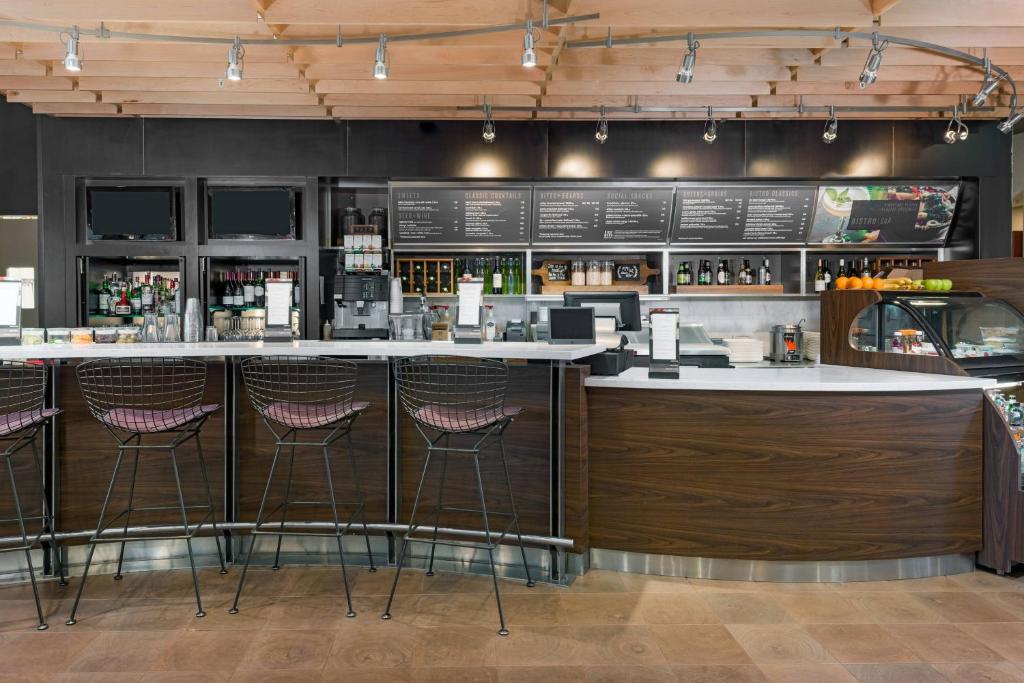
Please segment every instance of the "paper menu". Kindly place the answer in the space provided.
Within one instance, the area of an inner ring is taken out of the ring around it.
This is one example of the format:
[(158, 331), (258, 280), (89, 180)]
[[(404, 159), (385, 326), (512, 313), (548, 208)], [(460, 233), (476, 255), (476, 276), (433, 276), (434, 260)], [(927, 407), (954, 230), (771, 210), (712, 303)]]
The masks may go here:
[(22, 289), (22, 284), (20, 280), (0, 280), (0, 327), (15, 327), (19, 325), (19, 314)]
[(293, 296), (292, 285), (291, 281), (268, 281), (265, 286), (267, 317), (266, 322), (267, 326), (291, 326), (291, 305)]
[(458, 292), (458, 309), (457, 326), (475, 327), (480, 325), (480, 309), (482, 304), (483, 290), (483, 283), (482, 278), (470, 281), (460, 281)]
[(678, 323), (679, 317), (677, 312), (662, 312), (650, 311), (651, 339), (650, 356), (652, 360), (676, 361), (678, 356)]

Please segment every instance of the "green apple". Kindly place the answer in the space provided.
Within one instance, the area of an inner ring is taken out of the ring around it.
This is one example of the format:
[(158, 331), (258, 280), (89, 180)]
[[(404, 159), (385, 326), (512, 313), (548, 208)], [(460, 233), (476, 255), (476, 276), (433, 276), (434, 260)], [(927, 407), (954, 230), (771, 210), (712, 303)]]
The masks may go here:
[(919, 289), (924, 288), (925, 284), (925, 280), (921, 279), (917, 279), (919, 280), (913, 280), (912, 285), (914, 288)]
[(927, 291), (938, 291), (941, 287), (941, 281), (936, 279), (929, 278), (924, 280), (924, 286)]
[(953, 287), (953, 282), (949, 279), (942, 279), (942, 291), (950, 291)]

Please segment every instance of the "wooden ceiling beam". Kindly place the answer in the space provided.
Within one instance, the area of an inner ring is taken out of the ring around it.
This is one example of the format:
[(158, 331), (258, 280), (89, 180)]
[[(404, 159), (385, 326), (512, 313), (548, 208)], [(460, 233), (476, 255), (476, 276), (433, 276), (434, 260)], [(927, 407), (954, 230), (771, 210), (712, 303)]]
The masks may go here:
[(4, 94), (9, 102), (33, 103), (40, 102), (95, 102), (98, 98), (96, 93), (88, 91), (50, 90), (28, 90), (10, 89)]
[[(89, 61), (77, 75), (84, 77), (119, 77), (160, 79), (173, 78), (210, 79), (214, 83), (225, 76), (226, 60), (222, 62), (143, 62), (121, 61)], [(263, 79), (300, 79), (300, 68), (295, 64), (247, 62), (244, 69), (245, 82)], [(60, 59), (50, 63), (54, 74), (69, 76), (72, 72), (66, 72)]]
[[(338, 93), (340, 94), (323, 94), (323, 103), (328, 106), (367, 107), (411, 107), (452, 108), (462, 106), (479, 106), (483, 104), (483, 97), (475, 94), (444, 94), (424, 93), (403, 95), (395, 94)], [(497, 106), (535, 106), (536, 98), (530, 95), (512, 95), (498, 94), (488, 96), (488, 103)]]
[(163, 92), (141, 91), (105, 91), (101, 92), (101, 101), (123, 104), (130, 103), (185, 104), (227, 104), (250, 105), (320, 105), (319, 99), (316, 94), (288, 93), (232, 92)]
[(349, 93), (412, 94), (426, 92), (448, 94), (472, 94), (481, 95), (504, 94), (537, 95), (541, 92), (539, 84), (531, 82), (501, 81), (433, 81), (427, 82), (387, 80), (381, 81), (372, 79), (362, 80), (332, 80), (324, 79), (316, 84), (316, 93)]
[(22, 60), (8, 59), (0, 60), (0, 76), (47, 76), (47, 68), (45, 64), (39, 62)]
[(243, 104), (204, 104), (144, 103), (125, 103), (121, 108), (124, 115), (151, 117), (180, 117), (229, 118), (329, 118), (329, 109), (323, 106), (302, 106)]
[(79, 79), (79, 88), (85, 90), (159, 91), (164, 92), (215, 92), (228, 94), (233, 93), (309, 93), (313, 90), (309, 81), (294, 79), (246, 79), (236, 82), (224, 80), (222, 85), (218, 80), (211, 78), (141, 78), (119, 77), (91, 77), (82, 75)]
[[(614, 66), (580, 67), (561, 66), (552, 77), (556, 81), (661, 81), (674, 83), (678, 65), (668, 66)], [(791, 74), (787, 66), (724, 66), (699, 64), (695, 72), (694, 83), (701, 81), (726, 81), (734, 79), (740, 81), (758, 81), (789, 80)], [(678, 87), (686, 89), (686, 84)]]
[(114, 116), (120, 113), (118, 104), (94, 102), (38, 102), (30, 104), (34, 114), (49, 115), (66, 115), (83, 114), (109, 116)]
[[(389, 80), (402, 81), (488, 81), (496, 80), (532, 82), (544, 80), (545, 72), (543, 67), (529, 69), (525, 68), (517, 64), (505, 66), (456, 65), (441, 67), (434, 65), (398, 64), (392, 63)], [(308, 78), (316, 80), (373, 80), (372, 71), (372, 60), (359, 64), (309, 65), (304, 72)]]
[[(876, 95), (891, 94), (974, 94), (978, 88), (978, 83), (967, 81), (879, 81), (870, 86), (870, 94)], [(776, 83), (776, 94), (849, 94), (864, 93), (856, 79), (845, 81), (793, 81)]]
[(548, 86), (548, 95), (597, 95), (601, 94), (616, 95), (734, 95), (738, 94), (757, 95), (765, 95), (770, 93), (771, 89), (768, 82), (720, 81), (697, 81), (684, 85), (674, 82), (628, 82), (608, 81), (604, 82), (586, 81), (555, 81)]
[[(469, 111), (452, 108), (410, 107), (379, 107), (371, 108), (336, 106), (332, 108), (332, 114), (335, 118), (350, 119), (416, 119), (420, 120), (443, 119), (473, 119), (482, 121), (482, 114), (478, 111)], [(498, 111), (493, 114), (494, 120), (527, 120), (533, 117), (531, 112), (504, 112)]]

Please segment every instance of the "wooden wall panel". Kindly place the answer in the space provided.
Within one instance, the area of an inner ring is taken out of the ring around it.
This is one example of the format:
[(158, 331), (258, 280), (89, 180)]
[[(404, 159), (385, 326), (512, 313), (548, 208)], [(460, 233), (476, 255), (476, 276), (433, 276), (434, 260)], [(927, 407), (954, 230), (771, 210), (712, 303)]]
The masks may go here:
[(811, 561), (884, 559), (977, 551), (982, 543), (982, 395), (980, 391), (903, 394), (849, 394), (587, 389), (588, 394), (590, 445), (590, 542), (592, 547), (646, 553), (755, 560)]
[(978, 557), (979, 564), (1000, 571), (1009, 572), (1015, 563), (1024, 562), (1024, 493), (1020, 487), (1020, 457), (1005, 422), (991, 402), (985, 400), (984, 412), (984, 542)]
[[(371, 407), (354, 423), (353, 438), (366, 506), (367, 522), (387, 522), (387, 392), (388, 370), (386, 362), (360, 361), (356, 399), (371, 402)], [(274, 440), (265, 424), (252, 407), (240, 377), (238, 430), (239, 450), (237, 467), (239, 482), (238, 521), (255, 522), (274, 453)], [(312, 447), (299, 448), (295, 452), (292, 500), (329, 500), (320, 450)], [(352, 473), (347, 444), (343, 438), (330, 449), (332, 472), (338, 502), (353, 499)], [(288, 460), (284, 451), (279, 463), (270, 505), (277, 505), (284, 491)], [(329, 521), (332, 517), (328, 506), (292, 512), (292, 518), (314, 521)], [(339, 507), (339, 515), (345, 514), (351, 507)], [(320, 432), (308, 432), (312, 436)]]
[[(511, 474), (513, 491), (523, 533), (547, 535), (549, 530), (550, 408), (550, 367), (546, 364), (510, 364), (510, 376), (505, 405), (522, 407), (526, 410), (506, 429), (504, 441)], [(425, 458), (425, 443), (409, 416), (403, 412), (399, 424), (399, 461), (401, 498), (398, 519), (402, 523), (408, 522)], [(444, 505), (480, 508), (472, 458), (451, 453), (449, 457)], [(480, 463), (488, 509), (496, 511), (509, 510), (501, 464), (496, 447), (482, 452)], [(432, 524), (433, 517), (429, 512), (436, 501), (440, 474), (440, 459), (434, 458), (423, 489), (418, 516), (419, 523)], [(483, 528), (480, 514), (445, 513), (440, 525), (479, 529)], [(464, 447), (471, 437), (452, 437), (451, 447)], [(505, 522), (499, 518), (493, 518), (493, 531)]]
[(924, 272), (926, 278), (947, 278), (952, 280), (956, 290), (980, 292), (987, 296), (1004, 299), (1020, 310), (1024, 311), (1024, 258), (999, 258), (993, 259), (938, 262), (926, 264)]
[[(57, 468), (59, 475), (58, 529), (62, 531), (95, 529), (116, 459), (116, 443), (110, 433), (90, 415), (82, 397), (73, 365), (67, 364), (59, 367), (58, 404), (65, 411), (58, 421), (57, 436), (58, 441)], [(143, 451), (140, 460), (136, 489), (135, 506), (147, 506), (177, 504), (173, 476), (167, 451)], [(225, 415), (223, 407), (206, 421), (201, 433), (202, 445), (218, 520), (224, 519), (224, 437)], [(188, 442), (178, 449), (178, 462), (186, 504), (206, 504), (194, 443)], [(224, 365), (209, 362), (204, 403), (224, 403), (223, 381)], [(126, 506), (132, 453), (128, 452), (109, 508), (114, 515)], [(172, 511), (133, 514), (131, 524), (180, 523), (180, 512)], [(143, 443), (167, 443), (167, 435), (152, 435), (143, 439)]]
[(571, 552), (582, 553), (589, 549), (588, 503), (589, 479), (589, 426), (586, 390), (583, 383), (590, 374), (590, 366), (568, 366), (566, 373), (565, 424), (565, 494), (566, 535), (575, 541)]

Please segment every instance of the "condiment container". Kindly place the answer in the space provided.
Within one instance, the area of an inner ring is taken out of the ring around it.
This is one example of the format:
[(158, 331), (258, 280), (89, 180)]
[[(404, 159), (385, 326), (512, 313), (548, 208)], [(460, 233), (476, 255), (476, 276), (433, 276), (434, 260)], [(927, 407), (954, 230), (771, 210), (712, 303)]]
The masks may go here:
[(53, 344), (70, 344), (71, 332), (70, 328), (60, 327), (58, 328), (47, 328), (47, 342)]
[(117, 329), (117, 344), (134, 344), (139, 342), (139, 328), (135, 327), (122, 327)]
[(45, 332), (44, 328), (27, 328), (22, 328), (21, 335), (21, 344), (26, 345), (34, 345), (43, 344), (45, 341)]
[(116, 343), (118, 336), (117, 328), (113, 327), (97, 327), (94, 331), (94, 341), (97, 343)]
[(89, 327), (90, 328), (75, 328), (71, 330), (70, 341), (71, 344), (80, 345), (93, 344), (93, 328)]

